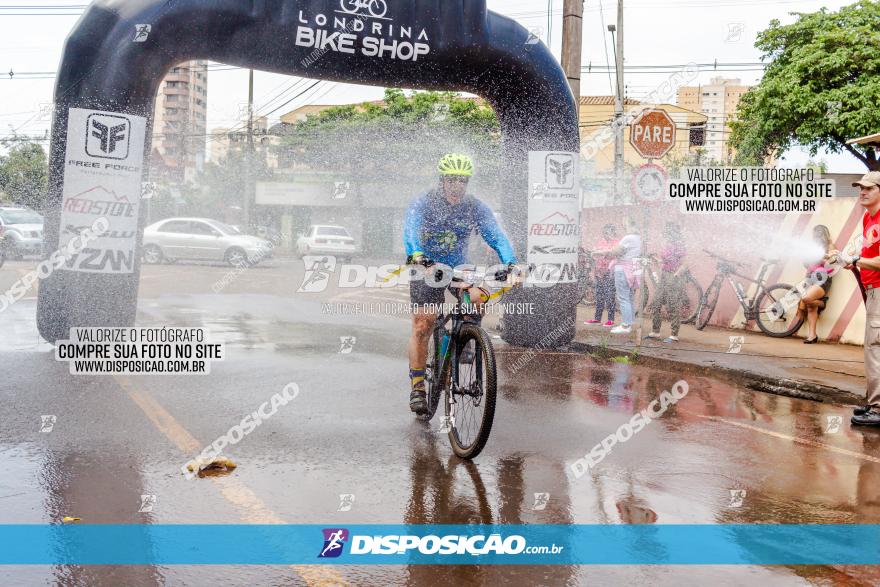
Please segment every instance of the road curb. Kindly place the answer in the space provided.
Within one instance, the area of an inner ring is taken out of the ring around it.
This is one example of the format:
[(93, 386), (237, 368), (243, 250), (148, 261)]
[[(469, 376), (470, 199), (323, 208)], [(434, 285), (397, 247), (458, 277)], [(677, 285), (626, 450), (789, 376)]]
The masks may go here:
[(699, 375), (723, 379), (736, 383), (757, 391), (823, 403), (854, 406), (864, 404), (863, 397), (830, 386), (787, 378), (777, 378), (746, 370), (727, 367), (698, 365), (690, 362), (638, 353), (639, 346), (627, 349), (605, 345), (598, 345), (574, 340), (568, 347), (572, 350), (606, 358), (617, 357), (632, 357), (635, 353), (634, 363), (644, 366), (668, 369), (680, 369)]

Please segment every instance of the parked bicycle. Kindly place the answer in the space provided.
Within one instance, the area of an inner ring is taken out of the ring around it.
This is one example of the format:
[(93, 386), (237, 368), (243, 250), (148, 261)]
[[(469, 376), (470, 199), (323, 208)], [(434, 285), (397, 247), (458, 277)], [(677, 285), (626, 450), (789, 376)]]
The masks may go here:
[[(685, 280), (685, 298), (682, 303), (680, 313), (682, 324), (690, 324), (696, 322), (699, 305), (703, 295), (703, 289), (693, 276), (690, 271), (686, 270), (683, 276)], [(641, 309), (644, 313), (649, 307), (660, 280), (660, 276), (655, 267), (650, 261), (656, 258), (653, 254), (642, 260), (645, 278), (642, 283), (642, 292)], [(663, 319), (669, 321), (668, 311), (664, 306), (663, 313)]]
[(583, 292), (580, 298), (580, 304), (590, 306), (594, 306), (596, 302), (596, 261), (592, 256), (591, 252), (579, 246), (578, 261), (578, 283), (579, 291)]
[[(481, 326), (482, 317), (470, 297), (469, 288), (480, 285), (487, 281), (487, 276), (476, 272), (455, 270), (448, 288), (457, 300), (451, 312), (438, 314), (429, 344), (425, 375), (428, 409), (422, 420), (429, 421), (436, 412), (443, 396), (445, 418), (443, 424), (447, 431), (454, 454), (462, 458), (473, 459), (483, 450), (490, 434), (493, 423), (497, 396), (497, 372), (495, 355), (490, 336)], [(496, 281), (505, 281), (508, 276), (505, 270), (495, 276)]]
[[(791, 285), (779, 283), (768, 286), (765, 282), (765, 278), (771, 266), (778, 262), (767, 258), (762, 264), (756, 280), (738, 272), (745, 264), (726, 259), (710, 251), (703, 250), (717, 262), (717, 273), (701, 299), (697, 314), (696, 325), (697, 330), (703, 330), (709, 322), (717, 304), (722, 285), (725, 279), (729, 282), (743, 310), (746, 320), (754, 320), (762, 331), (769, 336), (779, 338), (791, 336), (802, 326), (803, 319), (798, 317), (796, 308), (785, 308), (781, 302), (787, 293), (793, 289)], [(746, 292), (741, 282), (735, 281), (734, 276), (757, 285), (754, 297), (747, 297)]]

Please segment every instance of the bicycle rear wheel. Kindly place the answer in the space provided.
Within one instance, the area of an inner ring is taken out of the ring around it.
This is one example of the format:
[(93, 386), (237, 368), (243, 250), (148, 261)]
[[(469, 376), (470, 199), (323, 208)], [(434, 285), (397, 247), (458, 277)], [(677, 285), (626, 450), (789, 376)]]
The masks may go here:
[(695, 327), (700, 331), (704, 329), (708, 324), (714, 312), (720, 292), (721, 285), (721, 281), (713, 281), (706, 292), (701, 298), (697, 311)]
[(493, 423), (496, 403), (497, 385), (497, 375), (494, 351), (488, 334), (476, 324), (463, 324), (459, 335), (453, 360), (457, 366), (457, 375), (449, 387), (445, 406), (449, 427), (449, 437), (453, 450), (457, 456), (467, 459), (473, 459), (483, 450), (490, 434)]
[(805, 320), (798, 317), (797, 306), (790, 308), (785, 308), (781, 301), (794, 288), (786, 284), (775, 284), (762, 291), (756, 301), (757, 314), (756, 319), (759, 328), (770, 337), (782, 338), (790, 336), (799, 330)]

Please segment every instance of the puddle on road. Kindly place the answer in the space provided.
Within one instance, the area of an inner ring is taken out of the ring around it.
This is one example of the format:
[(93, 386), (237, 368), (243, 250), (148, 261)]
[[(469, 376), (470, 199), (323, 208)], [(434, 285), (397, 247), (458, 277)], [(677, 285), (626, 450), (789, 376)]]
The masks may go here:
[(0, 523), (7, 524), (32, 523), (44, 523), (48, 521), (44, 511), (46, 498), (39, 480), (44, 473), (42, 464), (45, 459), (43, 448), (32, 444), (0, 444), (0, 513)]
[(179, 297), (167, 296), (161, 306), (154, 301), (139, 307), (138, 326), (189, 326), (206, 328), (215, 339), (231, 347), (303, 356), (315, 356), (326, 357), (330, 354), (341, 352), (342, 339), (354, 336), (369, 341), (369, 345), (360, 345), (357, 350), (395, 358), (399, 356), (406, 343), (405, 331), (401, 330), (402, 335), (390, 335), (389, 330), (390, 321), (381, 322), (382, 328), (376, 328), (376, 317), (364, 316), (334, 316), (321, 314), (321, 303), (293, 303), (270, 296), (226, 295), (221, 298), (208, 296)]

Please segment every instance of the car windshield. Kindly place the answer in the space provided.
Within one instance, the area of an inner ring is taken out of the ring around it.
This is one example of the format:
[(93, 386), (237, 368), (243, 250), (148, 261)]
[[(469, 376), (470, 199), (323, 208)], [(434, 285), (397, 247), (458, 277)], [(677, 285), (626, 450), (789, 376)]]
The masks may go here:
[(239, 229), (233, 226), (221, 222), (213, 221), (212, 220), (211, 225), (219, 230), (223, 233), (227, 235), (241, 235), (242, 233)]
[(29, 210), (4, 210), (0, 212), (3, 223), (8, 225), (17, 224), (43, 224), (43, 217), (37, 213)]
[(326, 226), (318, 228), (317, 235), (322, 236), (332, 236), (349, 237), (347, 230), (341, 227), (331, 227)]

